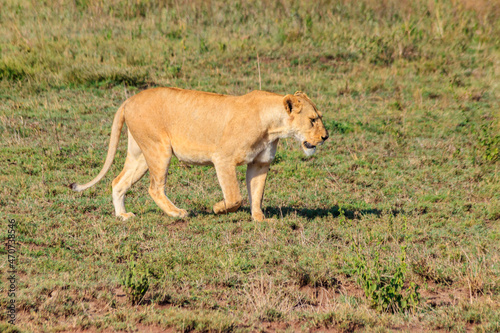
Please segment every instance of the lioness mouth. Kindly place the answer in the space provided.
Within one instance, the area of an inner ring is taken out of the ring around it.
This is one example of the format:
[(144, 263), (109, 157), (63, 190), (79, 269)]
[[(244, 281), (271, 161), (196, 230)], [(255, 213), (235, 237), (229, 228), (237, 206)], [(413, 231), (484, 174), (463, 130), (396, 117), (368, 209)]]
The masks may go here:
[(315, 145), (311, 145), (309, 142), (305, 141), (304, 140), (303, 144), (306, 148), (311, 149), (317, 148), (316, 147)]

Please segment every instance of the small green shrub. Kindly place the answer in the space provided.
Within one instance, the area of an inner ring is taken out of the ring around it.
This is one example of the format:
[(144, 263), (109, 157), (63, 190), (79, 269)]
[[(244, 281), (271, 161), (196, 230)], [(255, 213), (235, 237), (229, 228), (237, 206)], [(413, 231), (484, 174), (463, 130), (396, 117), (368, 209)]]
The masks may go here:
[(478, 137), (479, 144), (483, 149), (483, 159), (493, 162), (499, 160), (500, 156), (500, 134), (495, 135), (492, 126), (483, 125), (480, 132), (478, 133), (479, 139)]
[(376, 252), (375, 265), (375, 270), (371, 271), (367, 266), (365, 256), (358, 255), (359, 260), (357, 264), (358, 283), (362, 286), (366, 296), (369, 300), (371, 306), (381, 312), (392, 312), (390, 313), (402, 312), (414, 309), (420, 302), (419, 286), (412, 282), (404, 292), (405, 277), (404, 276), (407, 268), (406, 259), (406, 251), (405, 246), (402, 246), (402, 254), (400, 264), (396, 267), (396, 271), (393, 276), (386, 276), (380, 268), (379, 256)]
[(134, 305), (140, 303), (145, 295), (149, 288), (149, 277), (150, 273), (148, 267), (144, 270), (138, 268), (135, 261), (129, 261), (128, 269), (123, 272), (121, 278), (121, 283), (125, 288), (129, 299)]

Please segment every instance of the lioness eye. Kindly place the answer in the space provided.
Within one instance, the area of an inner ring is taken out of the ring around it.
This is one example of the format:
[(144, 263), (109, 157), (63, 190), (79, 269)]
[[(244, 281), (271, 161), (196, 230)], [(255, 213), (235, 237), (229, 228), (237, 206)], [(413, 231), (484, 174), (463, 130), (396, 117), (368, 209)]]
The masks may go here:
[(317, 118), (313, 118), (315, 119), (310, 119), (311, 125), (314, 126), (315, 121), (316, 123)]

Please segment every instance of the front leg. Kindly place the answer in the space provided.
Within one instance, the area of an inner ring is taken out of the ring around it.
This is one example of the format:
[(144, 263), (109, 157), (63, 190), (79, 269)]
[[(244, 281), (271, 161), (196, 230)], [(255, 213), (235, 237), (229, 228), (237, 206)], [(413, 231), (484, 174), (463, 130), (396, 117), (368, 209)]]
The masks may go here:
[(257, 221), (262, 221), (266, 218), (262, 211), (261, 207), (264, 191), (265, 184), (270, 165), (269, 163), (260, 163), (254, 162), (249, 164), (248, 163), (246, 174), (246, 181), (249, 199), (251, 208), (252, 218)]
[(213, 210), (215, 214), (224, 214), (230, 212), (234, 212), (238, 210), (242, 203), (242, 199), (236, 175), (236, 165), (232, 163), (218, 163), (214, 165), (216, 170), (217, 176), (224, 196), (224, 200), (220, 201), (213, 206)]

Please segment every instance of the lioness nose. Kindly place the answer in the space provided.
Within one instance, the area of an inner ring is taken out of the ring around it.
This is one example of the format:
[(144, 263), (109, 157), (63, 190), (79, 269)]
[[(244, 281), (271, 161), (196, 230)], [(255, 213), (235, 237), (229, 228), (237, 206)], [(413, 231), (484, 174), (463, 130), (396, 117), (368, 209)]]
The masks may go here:
[(323, 141), (325, 141), (329, 138), (328, 133), (326, 136), (322, 137)]

